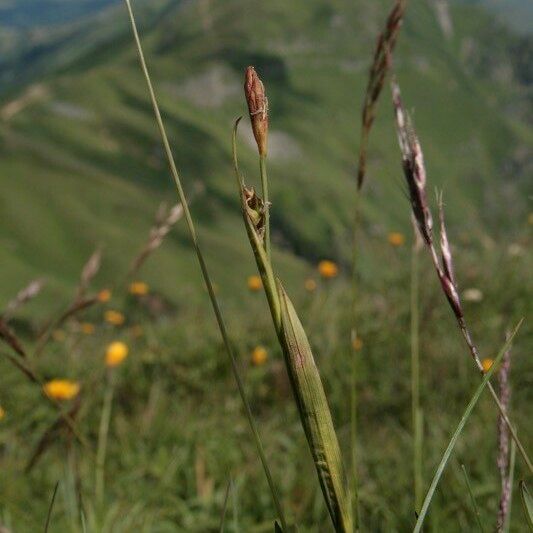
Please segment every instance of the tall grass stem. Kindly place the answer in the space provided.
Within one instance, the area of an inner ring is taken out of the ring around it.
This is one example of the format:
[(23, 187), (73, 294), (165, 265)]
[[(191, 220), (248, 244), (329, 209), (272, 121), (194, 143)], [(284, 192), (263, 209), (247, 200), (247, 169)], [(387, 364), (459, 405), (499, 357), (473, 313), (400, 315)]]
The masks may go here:
[(161, 116), (142, 48), (130, 0), (125, 0), (131, 24), (135, 42), (141, 66), (148, 88), (156, 120), (160, 133), (171, 172), (177, 191), (179, 199), (183, 207), (185, 218), (214, 313), (231, 365), (239, 393), (244, 407), (247, 420), (250, 426), (255, 444), (267, 479), (277, 513), (284, 531), (288, 531), (287, 523), (266, 457), (245, 391), (244, 385), (239, 373), (237, 362), (229, 338), (224, 320), (218, 303), (203, 254), (200, 247), (195, 227), (186, 198)]
[(260, 155), (260, 174), (262, 191), (262, 195), (265, 207), (265, 249), (268, 261), (271, 261), (271, 250), (270, 227), (270, 209), (269, 196), (268, 177), (266, 159), (266, 155)]
[(419, 512), (422, 504), (423, 494), (422, 450), (423, 442), (423, 417), (420, 401), (420, 375), (419, 344), (419, 248), (417, 244), (418, 237), (415, 232), (415, 242), (412, 247), (411, 260), (411, 276), (410, 299), (411, 316), (410, 325), (411, 347), (411, 382), (412, 418), (413, 440), (413, 464), (414, 484), (415, 506), (416, 511)]
[(111, 416), (113, 395), (114, 395), (114, 376), (110, 375), (107, 378), (101, 417), (99, 428), (96, 461), (95, 490), (95, 498), (99, 509), (102, 509), (104, 499), (105, 479), (105, 462), (107, 450), (107, 446)]
[(355, 197), (354, 206), (352, 245), (352, 284), (351, 288), (352, 304), (352, 319), (350, 339), (351, 339), (351, 368), (350, 391), (350, 464), (351, 468), (350, 477), (350, 486), (352, 498), (352, 509), (355, 531), (359, 531), (360, 527), (360, 520), (358, 490), (357, 454), (357, 364), (358, 360), (357, 345), (358, 334), (357, 327), (358, 281), (358, 235), (360, 219), (360, 201), (361, 189), (357, 188)]

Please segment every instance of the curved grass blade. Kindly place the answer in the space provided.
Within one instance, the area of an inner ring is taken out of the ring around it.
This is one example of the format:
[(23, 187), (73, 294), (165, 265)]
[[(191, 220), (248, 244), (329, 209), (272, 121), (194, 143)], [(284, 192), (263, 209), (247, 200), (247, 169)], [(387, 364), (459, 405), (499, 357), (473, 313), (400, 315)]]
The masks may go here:
[(468, 491), (471, 501), (478, 526), (481, 533), (484, 533), (484, 529), (482, 525), (481, 520), (479, 509), (472, 489), (469, 477), (464, 464), (461, 464), (461, 468), (463, 472)]
[(414, 528), (413, 533), (420, 533), (430, 505), (440, 479), (449, 460), (452, 452), (467, 421), (489, 381), (502, 359), (505, 353), (521, 325), (523, 320), (521, 320), (516, 327), (505, 343), (488, 372), (485, 374), (481, 383), (476, 390), (463, 414), (459, 423), (443, 455), (427, 493), (420, 513)]
[(57, 481), (53, 492), (47, 515), (46, 523), (45, 524), (44, 533), (48, 532), (50, 522), (53, 508), (55, 501), (58, 489), (59, 483), (59, 481)]
[(285, 359), (301, 420), (311, 451), (321, 487), (336, 532), (353, 532), (353, 522), (350, 495), (342, 462), (341, 454), (330, 411), (320, 377), (307, 337), (291, 302), (278, 279), (278, 291), (281, 307), (281, 338)]
[(521, 480), (519, 484), (520, 491), (524, 512), (529, 529), (533, 532), (533, 498), (529, 492), (529, 491), (524, 480)]

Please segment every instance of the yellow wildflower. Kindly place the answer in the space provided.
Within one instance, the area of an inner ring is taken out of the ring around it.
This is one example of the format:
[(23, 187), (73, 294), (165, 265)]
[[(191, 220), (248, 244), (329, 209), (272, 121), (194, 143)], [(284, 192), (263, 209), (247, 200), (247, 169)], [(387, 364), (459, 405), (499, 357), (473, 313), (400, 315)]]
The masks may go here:
[(248, 277), (247, 282), (248, 287), (250, 291), (255, 292), (261, 290), (262, 286), (262, 281), (259, 275), (253, 275)]
[(486, 358), (482, 360), (482, 367), (484, 372), (486, 373), (489, 371), (493, 364), (493, 360), (490, 358)]
[(119, 341), (115, 341), (108, 345), (106, 352), (106, 356), (105, 360), (108, 367), (115, 367), (121, 364), (128, 355), (128, 346), (124, 343)]
[(94, 333), (95, 329), (95, 327), (92, 323), (86, 322), (85, 322), (80, 325), (80, 327), (81, 331), (85, 334), (89, 335)]
[(262, 346), (258, 346), (253, 349), (251, 356), (251, 360), (253, 365), (256, 366), (262, 366), (266, 361), (268, 357), (268, 353), (266, 349)]
[(314, 292), (316, 289), (317, 285), (315, 280), (311, 278), (307, 278), (304, 283), (305, 290), (309, 292)]
[(130, 284), (129, 289), (130, 294), (137, 296), (142, 296), (148, 294), (149, 290), (149, 286), (145, 282), (139, 281), (135, 281)]
[(108, 310), (104, 313), (104, 317), (105, 321), (113, 325), (119, 326), (123, 324), (125, 320), (125, 319), (124, 315), (120, 312), (115, 310)]
[(5, 417), (5, 413), (6, 414), (4, 409), (0, 406), (0, 420), (1, 420)]
[(46, 383), (43, 388), (46, 395), (51, 398), (60, 401), (65, 400), (69, 400), (73, 398), (78, 395), (80, 388), (79, 383), (70, 380), (62, 379), (55, 379)]
[(99, 302), (103, 303), (108, 302), (111, 298), (112, 294), (110, 290), (108, 289), (103, 289), (97, 294), (97, 298)]
[(329, 279), (336, 277), (338, 274), (338, 268), (337, 264), (332, 261), (328, 260), (321, 260), (318, 265), (318, 271), (322, 278)]
[(398, 232), (392, 232), (388, 234), (388, 241), (390, 245), (397, 247), (404, 245), (405, 241), (405, 237), (402, 233)]

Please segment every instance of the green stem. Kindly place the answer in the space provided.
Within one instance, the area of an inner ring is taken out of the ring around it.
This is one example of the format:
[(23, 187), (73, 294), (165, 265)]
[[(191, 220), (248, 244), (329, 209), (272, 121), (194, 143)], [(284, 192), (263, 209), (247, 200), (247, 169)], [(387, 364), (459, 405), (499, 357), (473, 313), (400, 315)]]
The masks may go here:
[(411, 374), (412, 408), (413, 448), (413, 461), (415, 508), (418, 513), (422, 503), (423, 494), (422, 489), (423, 485), (422, 464), (423, 424), (420, 402), (420, 371), (419, 348), (419, 255), (415, 242), (412, 248), (411, 267), (411, 292), (410, 296), (411, 318), (410, 330), (411, 336)]
[(356, 532), (360, 529), (358, 488), (357, 457), (357, 362), (358, 356), (356, 348), (357, 332), (357, 322), (358, 272), (357, 268), (358, 264), (358, 234), (360, 219), (360, 189), (358, 188), (356, 192), (354, 204), (353, 235), (352, 280), (352, 321), (351, 336), (352, 358), (350, 389), (350, 435), (351, 465), (350, 486), (352, 497), (352, 511), (354, 519), (354, 526)]
[(269, 199), (268, 180), (266, 160), (266, 155), (262, 155), (260, 158), (260, 173), (261, 179), (262, 193), (265, 210), (265, 239), (264, 237), (266, 255), (269, 262), (271, 261), (271, 253), (270, 230), (270, 208)]
[(135, 42), (141, 66), (148, 88), (156, 120), (160, 133), (170, 169), (177, 191), (179, 199), (183, 206), (186, 221), (213, 310), (225, 347), (244, 408), (246, 417), (251, 429), (253, 437), (269, 486), (277, 513), (284, 531), (288, 529), (286, 520), (264, 451), (245, 391), (243, 382), (240, 376), (236, 358), (227, 333), (226, 327), (213, 287), (209, 274), (199, 243), (195, 227), (176, 166), (161, 115), (144, 56), (133, 13), (130, 0), (125, 0), (129, 15)]
[(503, 533), (508, 533), (510, 530), (510, 523), (512, 507), (512, 497), (513, 491), (514, 477), (516, 458), (516, 442), (513, 440), (511, 440), (510, 458), (509, 467), (508, 482), (510, 494), (509, 493), (508, 512), (504, 521), (503, 527), (502, 529)]
[(114, 389), (113, 376), (109, 374), (107, 381), (99, 429), (97, 449), (96, 462), (95, 491), (95, 498), (98, 506), (101, 510), (104, 499), (105, 475), (105, 463), (110, 422)]

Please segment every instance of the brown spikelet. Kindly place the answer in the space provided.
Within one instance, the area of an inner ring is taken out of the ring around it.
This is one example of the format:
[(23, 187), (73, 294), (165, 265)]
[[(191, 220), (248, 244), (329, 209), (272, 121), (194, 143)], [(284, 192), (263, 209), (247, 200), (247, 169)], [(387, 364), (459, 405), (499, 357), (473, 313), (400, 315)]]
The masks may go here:
[(102, 255), (100, 250), (98, 248), (90, 257), (84, 266), (81, 272), (80, 279), (77, 291), (77, 296), (78, 298), (82, 297), (85, 293), (90, 283), (99, 271), (101, 263), (101, 259)]
[(251, 123), (254, 136), (257, 143), (259, 154), (261, 156), (266, 156), (267, 152), (268, 138), (268, 100), (266, 96), (264, 86), (253, 66), (250, 66), (246, 68), (244, 90), (245, 96), (248, 106)]
[(159, 207), (155, 219), (155, 224), (151, 229), (147, 240), (133, 260), (128, 273), (127, 278), (134, 276), (139, 270), (144, 263), (153, 252), (160, 247), (165, 237), (170, 231), (173, 226), (182, 218), (184, 213), (182, 204), (178, 203), (168, 210), (163, 202)]
[(41, 291), (45, 284), (45, 279), (35, 279), (17, 293), (17, 295), (8, 303), (2, 316), (7, 321), (17, 309), (30, 300), (36, 297)]
[(433, 237), (433, 220), (427, 196), (426, 188), (427, 178), (421, 146), (411, 121), (403, 106), (399, 87), (395, 79), (391, 82), (393, 106), (396, 120), (398, 139), (401, 152), (404, 175), (408, 188), (413, 217), (416, 222), (419, 231), (431, 255), (442, 289), (459, 324), (478, 367), (480, 364), (476, 349), (472, 342), (464, 321), (462, 307), (455, 277), (452, 254), (447, 235), (442, 198), (442, 192), (438, 197), (440, 228), (440, 261)]
[(256, 193), (254, 187), (243, 187), (242, 191), (244, 202), (246, 215), (257, 233), (261, 242), (263, 242), (265, 231), (265, 205), (263, 201)]
[(367, 152), (369, 136), (376, 114), (377, 102), (382, 91), (387, 74), (391, 67), (392, 63), (392, 55), (402, 23), (406, 5), (406, 0), (396, 0), (394, 5), (388, 16), (384, 30), (379, 34), (374, 54), (365, 96), (362, 113), (362, 125), (357, 178), (357, 186), (359, 190), (362, 187), (366, 173)]
[(433, 246), (433, 220), (427, 199), (426, 186), (426, 174), (422, 151), (417, 137), (411, 122), (403, 107), (399, 87), (394, 79), (391, 84), (393, 102), (399, 143), (402, 154), (403, 169), (408, 188), (413, 214), (418, 226), (421, 235), (428, 246)]

